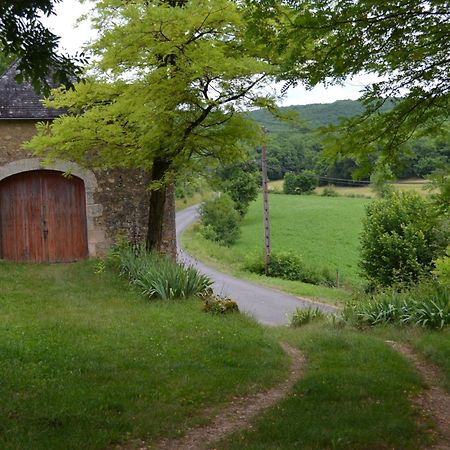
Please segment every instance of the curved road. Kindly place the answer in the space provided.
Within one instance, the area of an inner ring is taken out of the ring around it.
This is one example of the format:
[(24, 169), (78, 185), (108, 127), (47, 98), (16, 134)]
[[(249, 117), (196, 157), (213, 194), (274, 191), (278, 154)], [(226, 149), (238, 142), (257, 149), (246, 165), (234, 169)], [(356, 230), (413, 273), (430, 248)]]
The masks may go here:
[(213, 288), (216, 294), (224, 295), (236, 301), (241, 311), (246, 313), (255, 318), (258, 322), (268, 325), (287, 325), (289, 322), (289, 315), (298, 308), (303, 308), (316, 307), (326, 313), (335, 313), (339, 310), (332, 306), (316, 303), (309, 300), (300, 298), (250, 282), (239, 279), (206, 266), (183, 251), (180, 246), (180, 237), (183, 231), (198, 218), (198, 204), (177, 213), (176, 217), (177, 229), (178, 257), (180, 261), (195, 266), (202, 273), (213, 279)]

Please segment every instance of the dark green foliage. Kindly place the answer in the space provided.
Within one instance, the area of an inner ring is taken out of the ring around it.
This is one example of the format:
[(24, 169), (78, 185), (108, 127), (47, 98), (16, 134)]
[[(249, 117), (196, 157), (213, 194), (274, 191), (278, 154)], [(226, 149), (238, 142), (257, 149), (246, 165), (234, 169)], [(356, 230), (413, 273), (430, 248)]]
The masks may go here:
[[(341, 139), (333, 139), (329, 146), (336, 152), (362, 158), (372, 151), (395, 163), (398, 156), (404, 152), (403, 144), (419, 131), (423, 135), (432, 135), (443, 131), (443, 126), (449, 118), (450, 86), (449, 34), (450, 30), (450, 15), (447, 0), (379, 0), (322, 0), (281, 2), (269, 0), (255, 6), (254, 13), (261, 28), (265, 26), (265, 32), (255, 32), (254, 40), (265, 40), (275, 54), (281, 54), (282, 77), (290, 84), (303, 83), (313, 86), (320, 82), (339, 83), (346, 77), (365, 71), (378, 75), (381, 79), (367, 87), (363, 99), (367, 111), (363, 116), (350, 121), (343, 121)], [(380, 114), (380, 108), (390, 101), (394, 104), (390, 111)], [(273, 38), (266, 38), (270, 29)]]
[(440, 329), (450, 324), (450, 287), (437, 284), (424, 284), (400, 292), (394, 289), (375, 294), (363, 299), (359, 298), (355, 303), (346, 306), (344, 313), (346, 320), (359, 324), (376, 325), (391, 323), (402, 325), (416, 325), (428, 328)]
[(312, 192), (318, 185), (318, 179), (317, 175), (313, 171), (306, 170), (297, 175), (293, 173), (286, 173), (284, 177), (284, 182), (283, 189), (284, 193), (289, 194), (307, 194)]
[[(4, 73), (14, 60), (15, 59), (11, 56), (7, 56), (2, 52), (0, 50), (0, 75), (2, 75)], [(1, 46), (0, 44), (0, 48), (1, 50)]]
[(29, 80), (36, 91), (48, 94), (52, 83), (58, 85), (63, 84), (68, 87), (72, 86), (75, 79), (79, 79), (81, 72), (80, 64), (86, 64), (84, 54), (70, 59), (66, 56), (58, 54), (59, 38), (43, 25), (40, 20), (42, 16), (50, 16), (54, 10), (54, 4), (62, 0), (1, 0), (0, 5), (0, 48), (8, 60), (19, 58), (18, 68), (20, 73), (17, 81)]
[(429, 202), (413, 191), (393, 194), (385, 198), (375, 201), (368, 206), (361, 241), (361, 260), (360, 264), (364, 275), (369, 281), (372, 286), (389, 286), (399, 283), (416, 282), (420, 277), (429, 275), (433, 267), (433, 260), (444, 252), (447, 237), (442, 236), (439, 220)]
[(317, 308), (311, 308), (306, 309), (302, 309), (298, 308), (296, 310), (292, 315), (290, 319), (290, 326), (296, 328), (305, 325), (310, 322), (316, 320), (324, 319), (325, 314)]
[(114, 249), (112, 259), (118, 266), (121, 274), (127, 277), (132, 285), (136, 286), (145, 297), (165, 300), (172, 299), (185, 299), (195, 296), (199, 296), (208, 291), (212, 283), (206, 276), (200, 274), (191, 266), (186, 267), (176, 263), (168, 257), (154, 253), (147, 252), (143, 246), (122, 245)]
[(239, 312), (239, 308), (236, 302), (228, 298), (221, 297), (212, 295), (204, 299), (203, 306), (203, 311), (210, 313), (214, 315), (220, 315), (232, 313)]
[(441, 169), (434, 172), (430, 179), (430, 187), (436, 191), (431, 195), (434, 206), (436, 207), (439, 213), (446, 217), (450, 217), (450, 162), (446, 166)]
[[(268, 139), (268, 175), (271, 180), (282, 179), (287, 171), (297, 173), (306, 169), (312, 170), (322, 177), (322, 183), (330, 182), (336, 185), (352, 185), (352, 175), (356, 170), (361, 169), (361, 164), (352, 156), (346, 157), (342, 155), (338, 158), (324, 158), (323, 150), (327, 140), (325, 135), (317, 133), (317, 128), (337, 125), (342, 118), (351, 119), (361, 114), (365, 109), (360, 101), (342, 100), (329, 104), (292, 106), (280, 108), (283, 113), (294, 111), (299, 114), (305, 123), (305, 128), (299, 129), (272, 116), (269, 112), (261, 110), (253, 111), (249, 114), (255, 121), (269, 130)], [(448, 138), (437, 133), (434, 137), (412, 137), (404, 152), (398, 155), (395, 161), (390, 161), (394, 174), (401, 179), (415, 177), (423, 177), (430, 174), (450, 161), (450, 146)], [(395, 104), (387, 101), (380, 109), (384, 112), (390, 111)], [(375, 159), (375, 155), (363, 159), (368, 165), (365, 169), (370, 169)], [(367, 181), (366, 170), (360, 171), (362, 178)], [(255, 156), (259, 161), (260, 155), (256, 150)]]
[(244, 216), (248, 210), (249, 204), (256, 199), (260, 186), (260, 177), (258, 167), (251, 161), (236, 163), (221, 167), (216, 172), (216, 176), (213, 185), (218, 190), (226, 193), (230, 196), (234, 203), (235, 208), (241, 216)]
[[(283, 253), (272, 253), (271, 256), (267, 274), (269, 276), (290, 280), (331, 287), (335, 286), (336, 281), (327, 269), (320, 271), (307, 266), (301, 257), (295, 254), (288, 252)], [(266, 274), (265, 270), (264, 257), (247, 262), (246, 269), (250, 271), (261, 275)]]
[(200, 216), (202, 224), (202, 235), (207, 239), (217, 242), (222, 245), (229, 246), (233, 244), (238, 238), (240, 234), (240, 217), (234, 206), (234, 203), (228, 194), (224, 193), (214, 200), (207, 201), (202, 204), (200, 210)]

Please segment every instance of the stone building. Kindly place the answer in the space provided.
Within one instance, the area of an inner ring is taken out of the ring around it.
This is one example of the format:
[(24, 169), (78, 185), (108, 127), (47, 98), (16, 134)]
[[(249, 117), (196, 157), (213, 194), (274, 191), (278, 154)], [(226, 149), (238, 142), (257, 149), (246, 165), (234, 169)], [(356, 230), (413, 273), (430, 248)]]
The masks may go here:
[(138, 171), (124, 170), (86, 170), (69, 161), (59, 161), (51, 166), (43, 167), (41, 159), (34, 157), (32, 153), (22, 150), (21, 145), (34, 135), (36, 122), (54, 120), (60, 113), (56, 110), (45, 108), (29, 83), (18, 84), (14, 79), (17, 70), (14, 64), (0, 78), (0, 259), (49, 262), (70, 261), (103, 255), (120, 233), (132, 241), (140, 241), (145, 237), (148, 209), (148, 177)]

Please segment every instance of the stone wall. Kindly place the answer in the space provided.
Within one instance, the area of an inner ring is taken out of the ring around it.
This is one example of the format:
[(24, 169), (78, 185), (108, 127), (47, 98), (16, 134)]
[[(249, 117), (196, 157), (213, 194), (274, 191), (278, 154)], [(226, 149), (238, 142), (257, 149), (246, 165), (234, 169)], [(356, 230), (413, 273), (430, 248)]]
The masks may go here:
[(30, 140), (35, 133), (35, 121), (19, 120), (2, 120), (0, 123), (0, 166), (13, 161), (32, 157), (31, 153), (23, 151), (21, 148), (22, 143)]
[[(149, 180), (148, 176), (137, 170), (122, 169), (89, 171), (81, 169), (73, 163), (60, 161), (48, 169), (69, 171), (85, 181), (88, 228), (89, 254), (93, 257), (103, 255), (120, 234), (133, 242), (138, 242), (144, 239), (147, 223), (149, 195), (147, 188)], [(35, 134), (35, 121), (27, 120), (0, 120), (0, 180), (15, 173), (42, 168), (39, 160), (33, 157), (31, 153), (21, 149), (22, 143), (30, 139)]]
[(94, 171), (97, 178), (98, 185), (98, 189), (94, 196), (97, 203), (103, 205), (103, 213), (97, 222), (105, 229), (107, 238), (107, 245), (110, 245), (119, 236), (123, 236), (132, 242), (136, 243), (144, 240), (146, 236), (146, 230), (148, 218), (149, 193), (146, 189), (149, 183), (149, 177), (140, 171), (127, 169), (112, 169), (114, 170)]

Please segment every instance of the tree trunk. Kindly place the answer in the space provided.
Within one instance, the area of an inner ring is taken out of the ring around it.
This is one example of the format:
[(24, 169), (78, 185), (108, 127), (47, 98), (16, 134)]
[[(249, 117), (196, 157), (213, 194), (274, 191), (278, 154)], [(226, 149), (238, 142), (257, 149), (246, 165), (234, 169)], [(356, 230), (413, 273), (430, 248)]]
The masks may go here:
[(146, 241), (146, 248), (150, 251), (155, 251), (169, 256), (176, 260), (176, 242), (175, 219), (175, 190), (173, 184), (166, 185), (164, 178), (170, 166), (170, 162), (156, 158), (153, 163), (152, 174), (152, 182), (162, 181), (162, 186), (157, 190), (151, 191), (150, 198), (147, 236)]
[(163, 221), (161, 245), (159, 251), (175, 260), (177, 256), (176, 235), (175, 208), (175, 187), (174, 183), (170, 183), (166, 189), (166, 196)]

